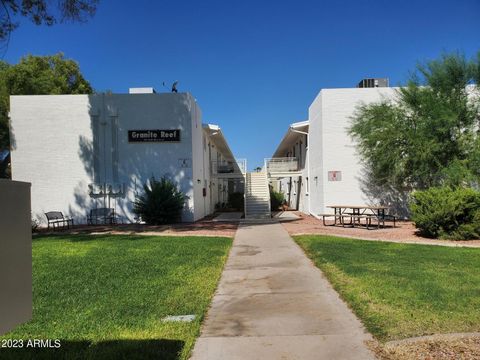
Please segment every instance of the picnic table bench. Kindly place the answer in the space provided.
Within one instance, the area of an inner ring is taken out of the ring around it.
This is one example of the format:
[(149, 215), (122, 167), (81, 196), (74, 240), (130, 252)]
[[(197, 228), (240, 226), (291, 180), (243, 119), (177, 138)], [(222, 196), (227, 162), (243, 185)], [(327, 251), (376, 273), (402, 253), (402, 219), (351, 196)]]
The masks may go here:
[(334, 209), (334, 214), (319, 214), (323, 219), (323, 225), (327, 227), (326, 219), (333, 217), (334, 221), (333, 226), (337, 225), (337, 220), (343, 227), (350, 226), (361, 225), (363, 220), (365, 220), (365, 225), (367, 229), (373, 228), (372, 221), (376, 221), (376, 228), (385, 227), (385, 221), (393, 221), (393, 227), (396, 227), (396, 216), (387, 214), (384, 212), (389, 208), (385, 206), (371, 206), (341, 205), (332, 205), (326, 207)]
[(73, 227), (74, 221), (72, 218), (63, 215), (63, 213), (59, 211), (49, 211), (51, 212), (46, 212), (45, 215), (47, 219), (47, 227), (48, 229), (53, 228), (53, 230), (66, 227), (67, 229), (72, 225)]

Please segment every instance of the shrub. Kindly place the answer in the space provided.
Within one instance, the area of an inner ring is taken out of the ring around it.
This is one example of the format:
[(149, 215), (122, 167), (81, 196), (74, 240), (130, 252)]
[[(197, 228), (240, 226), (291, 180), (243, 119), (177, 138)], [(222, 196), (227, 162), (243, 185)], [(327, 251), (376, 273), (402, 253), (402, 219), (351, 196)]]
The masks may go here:
[(272, 189), (270, 189), (270, 196), (271, 210), (274, 211), (278, 210), (281, 205), (283, 204), (284, 200), (284, 194), (280, 192), (278, 192)]
[(231, 207), (239, 211), (243, 211), (244, 209), (244, 194), (240, 192), (236, 192), (229, 194), (229, 199), (228, 201)]
[(480, 237), (480, 192), (470, 188), (433, 187), (427, 190), (414, 192), (410, 206), (413, 221), (421, 234), (428, 237), (460, 240), (465, 239), (472, 239)]
[(186, 196), (178, 190), (175, 184), (171, 181), (165, 178), (161, 178), (159, 182), (152, 177), (149, 182), (143, 186), (144, 192), (142, 195), (136, 197), (133, 210), (139, 217), (148, 224), (153, 225), (172, 223), (178, 221), (181, 216), (181, 212), (184, 206)]

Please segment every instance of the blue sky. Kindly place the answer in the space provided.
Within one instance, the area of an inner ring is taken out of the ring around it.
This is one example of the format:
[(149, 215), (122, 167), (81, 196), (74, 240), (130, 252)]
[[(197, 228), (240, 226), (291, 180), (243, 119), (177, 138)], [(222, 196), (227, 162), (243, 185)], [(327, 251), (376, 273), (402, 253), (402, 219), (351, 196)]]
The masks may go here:
[(321, 88), (354, 87), (363, 77), (389, 77), (392, 86), (404, 82), (417, 62), (435, 58), (443, 51), (462, 51), (470, 58), (480, 49), (480, 0), (430, 0), (270, 1), (155, 1), (151, 0), (127, 1), (101, 0), (96, 16), (86, 24), (62, 24), (51, 27), (41, 27), (25, 22), (12, 34), (10, 44), (4, 60), (15, 63), (24, 54), (51, 54), (61, 51), (80, 63), (81, 70), (96, 90), (109, 90), (120, 93), (126, 93), (129, 87), (153, 86), (160, 92), (162, 81), (169, 83), (179, 79), (179, 91), (190, 91), (197, 99), (202, 109), (204, 122), (219, 123), (237, 157), (248, 158), (250, 168), (263, 164), (263, 157), (270, 157), (291, 122), (306, 120), (308, 107)]

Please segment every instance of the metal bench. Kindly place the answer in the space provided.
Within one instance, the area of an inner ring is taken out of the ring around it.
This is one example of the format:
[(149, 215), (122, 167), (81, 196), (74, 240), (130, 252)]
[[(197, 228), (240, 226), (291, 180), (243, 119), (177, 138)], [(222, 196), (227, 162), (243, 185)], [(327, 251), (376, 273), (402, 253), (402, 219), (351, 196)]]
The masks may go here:
[(87, 216), (87, 224), (89, 225), (110, 224), (116, 224), (117, 220), (115, 214), (115, 210), (112, 208), (94, 208), (96, 209), (91, 209), (89, 214)]
[(64, 216), (62, 212), (58, 211), (53, 211), (45, 213), (45, 215), (47, 219), (48, 228), (49, 230), (51, 226), (54, 231), (56, 227), (59, 230), (61, 226), (62, 229), (66, 227), (67, 229), (72, 225), (73, 227), (74, 222), (72, 218)]

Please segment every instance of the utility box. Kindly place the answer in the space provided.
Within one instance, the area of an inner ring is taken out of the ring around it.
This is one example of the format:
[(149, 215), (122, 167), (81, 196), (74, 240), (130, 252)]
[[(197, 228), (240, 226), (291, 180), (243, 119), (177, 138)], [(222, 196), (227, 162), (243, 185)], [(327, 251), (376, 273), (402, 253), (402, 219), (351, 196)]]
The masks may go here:
[(32, 319), (32, 251), (30, 189), (31, 183), (0, 179), (0, 299), (0, 336), (20, 324)]

